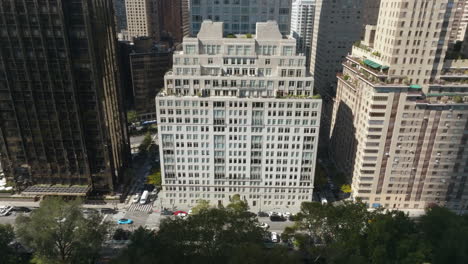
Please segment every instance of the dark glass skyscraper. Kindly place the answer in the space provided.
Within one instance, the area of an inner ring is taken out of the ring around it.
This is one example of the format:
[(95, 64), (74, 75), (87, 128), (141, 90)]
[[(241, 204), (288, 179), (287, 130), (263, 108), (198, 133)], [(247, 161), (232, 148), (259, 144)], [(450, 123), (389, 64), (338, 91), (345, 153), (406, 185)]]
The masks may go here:
[(113, 191), (116, 184), (122, 181), (123, 171), (128, 154), (128, 143), (119, 78), (119, 72), (116, 57), (116, 39), (112, 4), (112, 0), (1, 0), (0, 5), (0, 147), (1, 159), (7, 176), (19, 184), (33, 185), (38, 184), (82, 185), (91, 187), (96, 190)]

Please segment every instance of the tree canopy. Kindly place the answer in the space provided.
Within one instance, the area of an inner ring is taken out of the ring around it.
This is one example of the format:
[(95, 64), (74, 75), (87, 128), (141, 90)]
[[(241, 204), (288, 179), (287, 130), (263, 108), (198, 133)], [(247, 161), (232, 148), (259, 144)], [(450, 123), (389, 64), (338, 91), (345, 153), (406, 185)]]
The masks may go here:
[(192, 208), (192, 214), (199, 214), (201, 211), (208, 210), (210, 207), (209, 201), (201, 199), (197, 201), (197, 205), (196, 206)]
[(385, 212), (382, 210), (368, 211), (366, 205), (362, 203), (346, 202), (336, 205), (307, 202), (302, 204), (301, 211), (297, 216), (297, 221), (293, 227), (285, 229), (283, 236), (287, 238), (294, 238), (300, 250), (312, 257), (319, 259), (324, 263), (357, 263), (386, 264), (435, 263), (468, 263), (468, 216), (459, 216), (445, 208), (434, 207), (428, 210), (426, 215), (415, 221), (400, 211), (389, 211)]
[[(169, 218), (162, 220), (158, 233), (148, 230), (140, 229), (133, 234), (129, 247), (123, 251), (121, 256), (116, 258), (115, 263), (169, 263), (240, 263), (295, 263), (294, 258), (289, 251), (280, 248), (269, 251), (265, 250), (263, 242), (268, 233), (259, 226), (256, 217), (246, 214), (241, 214), (236, 211), (227, 209), (210, 208), (201, 210), (185, 219), (177, 218)], [(268, 262), (275, 258), (281, 261)], [(206, 203), (202, 201), (201, 204), (203, 208)]]
[(147, 179), (147, 183), (150, 184), (151, 184), (157, 187), (161, 187), (162, 182), (161, 173), (160, 171), (156, 171), (149, 175), (148, 175)]
[(142, 142), (140, 143), (139, 150), (140, 153), (145, 154), (147, 153), (152, 142), (152, 138), (150, 132), (146, 133)]
[(127, 112), (127, 122), (130, 123), (134, 123), (138, 121), (138, 117), (136, 111), (132, 110), (131, 110)]
[(49, 198), (42, 201), (39, 209), (32, 212), (30, 216), (21, 215), (16, 219), (17, 233), (18, 238), (22, 243), (35, 251), (35, 259), (42, 263), (54, 264), (83, 263), (92, 263), (98, 256), (101, 246), (110, 227), (108, 223), (102, 222), (102, 218), (97, 212), (89, 214), (85, 217), (80, 207), (81, 201), (72, 201), (66, 202), (60, 198)]
[(242, 200), (239, 194), (236, 194), (231, 197), (230, 204), (228, 204), (226, 208), (235, 212), (247, 212), (249, 209), (249, 207), (246, 201)]

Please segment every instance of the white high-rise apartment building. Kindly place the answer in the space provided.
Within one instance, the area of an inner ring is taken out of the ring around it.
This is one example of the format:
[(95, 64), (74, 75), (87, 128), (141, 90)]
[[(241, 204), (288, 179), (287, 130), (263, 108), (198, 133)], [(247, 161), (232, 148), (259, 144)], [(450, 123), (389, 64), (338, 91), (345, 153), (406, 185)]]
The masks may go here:
[(271, 20), (276, 21), (279, 25), (280, 30), (283, 35), (288, 35), (290, 32), (291, 0), (189, 0), (190, 18), (190, 31), (192, 36), (197, 35), (204, 20), (220, 21), (224, 22), (224, 34), (254, 34), (256, 29), (256, 22), (265, 22)]
[(174, 53), (173, 70), (165, 75), (165, 89), (156, 98), (162, 178), (162, 206), (187, 209), (195, 205), (199, 199), (209, 200), (212, 205), (227, 204), (233, 195), (238, 194), (247, 201), (252, 210), (283, 210), (293, 212), (298, 211), (302, 201), (311, 201), (312, 196), (321, 105), (321, 100), (313, 97), (313, 79), (307, 74), (304, 55), (296, 55), (296, 39), (283, 37), (276, 22), (257, 23), (256, 34), (252, 36), (238, 35), (234, 38), (223, 38), (223, 22), (204, 21), (197, 37), (184, 38), (182, 51)]
[(130, 38), (133, 38), (143, 36), (152, 36), (152, 18), (151, 20), (152, 7), (151, 0), (125, 0), (125, 4), (127, 17), (127, 31)]
[(312, 42), (314, 17), (315, 15), (315, 0), (293, 0), (292, 6), (291, 17), (291, 31), (290, 35), (297, 40), (297, 52), (306, 54), (306, 67), (309, 67), (310, 61), (310, 49)]
[(330, 150), (337, 167), (352, 177), (352, 198), (362, 200), (371, 206), (420, 212), (433, 204), (445, 205), (456, 210), (467, 210), (468, 203), (468, 62), (461, 60), (444, 60), (450, 37), (447, 33), (452, 26), (455, 3), (446, 0), (409, 1), (382, 0), (377, 26), (367, 27), (366, 39), (354, 48), (343, 64), (343, 74), (338, 76), (338, 84), (333, 113)]

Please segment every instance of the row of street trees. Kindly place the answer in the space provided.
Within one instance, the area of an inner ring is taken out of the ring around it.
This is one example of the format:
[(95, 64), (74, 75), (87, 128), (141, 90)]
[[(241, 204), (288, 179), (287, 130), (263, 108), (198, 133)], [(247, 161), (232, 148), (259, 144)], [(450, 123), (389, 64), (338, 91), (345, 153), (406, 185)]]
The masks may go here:
[[(270, 247), (268, 232), (260, 227), (257, 217), (248, 211), (248, 204), (235, 194), (227, 207), (212, 207), (208, 201), (201, 200), (191, 216), (185, 219), (175, 217), (162, 220), (158, 232), (141, 228), (130, 234), (130, 243), (113, 262), (117, 264), (138, 263), (318, 263), (359, 263), (383, 264), (444, 263), (463, 264), (468, 263), (468, 216), (459, 216), (445, 208), (435, 207), (428, 209), (427, 213), (416, 221), (401, 212), (368, 211), (364, 203), (345, 202), (339, 205), (325, 205), (309, 202), (304, 202), (293, 226), (285, 229), (282, 235), (282, 241), (291, 241), (295, 250), (284, 246)], [(40, 207), (28, 216), (19, 216), (16, 221), (16, 230), (7, 225), (0, 225), (0, 263), (79, 264), (95, 263), (99, 256), (103, 243), (113, 229), (113, 224), (104, 221), (97, 212), (91, 212), (84, 215), (79, 201), (70, 201), (66, 202), (59, 198), (51, 198), (43, 201)], [(18, 251), (16, 240), (33, 252), (33, 258)]]

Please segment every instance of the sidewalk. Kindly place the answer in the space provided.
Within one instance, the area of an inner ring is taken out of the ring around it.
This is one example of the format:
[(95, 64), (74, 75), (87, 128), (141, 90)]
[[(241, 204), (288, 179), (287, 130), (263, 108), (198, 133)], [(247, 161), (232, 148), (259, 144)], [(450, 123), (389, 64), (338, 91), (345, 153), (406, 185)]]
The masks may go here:
[[(7, 206), (28, 207), (39, 207), (40, 203), (41, 202), (21, 201), (0, 201), (0, 206)], [(122, 203), (116, 203), (118, 204), (112, 203), (104, 203), (102, 204), (83, 204), (84, 209), (85, 208), (109, 208), (113, 209), (116, 205), (119, 210), (124, 209), (125, 205), (126, 204)]]

